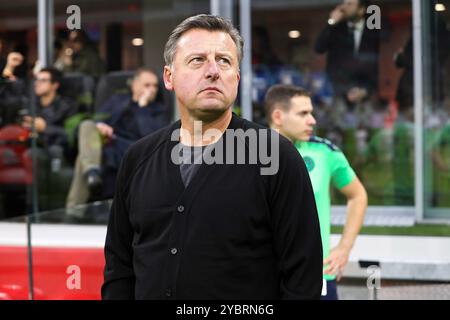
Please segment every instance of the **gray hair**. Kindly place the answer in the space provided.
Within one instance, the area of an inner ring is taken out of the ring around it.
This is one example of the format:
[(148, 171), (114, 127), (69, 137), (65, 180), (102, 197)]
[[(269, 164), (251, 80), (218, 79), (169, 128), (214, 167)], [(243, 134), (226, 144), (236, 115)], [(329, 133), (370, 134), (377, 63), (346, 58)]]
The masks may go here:
[(193, 16), (186, 19), (177, 26), (171, 33), (165, 46), (164, 53), (164, 58), (166, 65), (172, 65), (175, 54), (178, 41), (183, 34), (192, 29), (199, 29), (211, 31), (221, 31), (229, 34), (236, 46), (239, 64), (241, 62), (243, 55), (243, 48), (244, 42), (239, 32), (230, 21), (222, 17), (206, 14), (201, 14)]

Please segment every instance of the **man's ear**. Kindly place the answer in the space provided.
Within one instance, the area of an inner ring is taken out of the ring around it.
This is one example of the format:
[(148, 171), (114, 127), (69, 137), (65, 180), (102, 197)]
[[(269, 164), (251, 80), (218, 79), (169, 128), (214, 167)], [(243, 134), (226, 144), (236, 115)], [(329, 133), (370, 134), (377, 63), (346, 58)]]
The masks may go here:
[(172, 72), (170, 67), (166, 65), (165, 67), (164, 65), (163, 77), (165, 88), (170, 91), (174, 90), (173, 89), (173, 83), (172, 76)]
[(281, 109), (279, 108), (275, 108), (273, 111), (271, 116), (272, 122), (276, 127), (281, 127), (282, 123), (282, 119), (283, 113)]

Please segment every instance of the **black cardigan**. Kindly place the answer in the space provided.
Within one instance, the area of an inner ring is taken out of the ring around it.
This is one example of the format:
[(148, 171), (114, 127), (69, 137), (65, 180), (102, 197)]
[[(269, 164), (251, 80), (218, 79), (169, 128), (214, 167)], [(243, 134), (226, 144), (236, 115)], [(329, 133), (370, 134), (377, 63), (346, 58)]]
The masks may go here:
[[(321, 294), (323, 262), (319, 223), (311, 182), (303, 160), (293, 145), (286, 139), (279, 136), (279, 171), (273, 175), (261, 175), (260, 164), (203, 164), (185, 190), (181, 177), (179, 166), (171, 161), (171, 152), (178, 142), (170, 140), (172, 132), (181, 126), (179, 121), (140, 140), (130, 148), (122, 162), (109, 222), (105, 247), (106, 268), (102, 294), (103, 299), (318, 299)], [(234, 115), (228, 129), (263, 129), (257, 125)], [(268, 129), (267, 135), (279, 135)]]

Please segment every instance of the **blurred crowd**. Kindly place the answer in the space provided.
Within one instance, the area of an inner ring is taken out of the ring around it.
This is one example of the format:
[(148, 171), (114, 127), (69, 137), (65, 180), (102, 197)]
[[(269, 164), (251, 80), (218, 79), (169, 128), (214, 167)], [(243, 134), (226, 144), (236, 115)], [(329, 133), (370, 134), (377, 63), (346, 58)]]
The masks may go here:
[[(397, 88), (393, 97), (382, 96), (379, 83), (380, 75), (384, 71), (386, 60), (381, 58), (383, 40), (389, 37), (389, 24), (381, 17), (382, 29), (369, 28), (367, 9), (375, 1), (359, 0), (343, 0), (329, 15), (317, 37), (311, 42), (314, 57), (325, 56), (325, 68), (321, 71), (311, 71), (307, 66), (283, 64), (277, 56), (270, 40), (269, 32), (265, 27), (255, 26), (252, 31), (253, 107), (257, 120), (264, 121), (263, 99), (268, 88), (277, 83), (292, 84), (306, 88), (312, 94), (317, 122), (316, 130), (319, 136), (327, 138), (342, 149), (364, 182), (375, 205), (397, 205), (412, 206), (414, 202), (414, 94), (413, 72), (414, 68), (412, 30), (405, 44), (398, 44), (396, 50), (391, 52), (391, 60), (387, 62), (402, 73), (398, 82), (391, 84)], [(432, 174), (450, 173), (450, 159), (447, 152), (450, 110), (449, 80), (450, 28), (449, 19), (435, 9), (433, 0), (427, 4), (430, 15), (428, 34), (425, 38), (426, 48), (423, 53), (431, 60), (425, 60), (424, 82), (430, 89), (424, 93), (428, 104), (423, 105), (425, 137), (425, 160)], [(429, 201), (434, 205), (450, 205), (441, 202), (446, 193), (439, 194), (439, 190), (449, 189), (450, 185), (435, 185), (440, 178), (434, 178), (430, 190)]]
[[(23, 213), (32, 193), (29, 189), (34, 178), (40, 186), (39, 195), (49, 194), (40, 201), (40, 210), (57, 208), (62, 205), (69, 209), (87, 202), (111, 197), (118, 165), (129, 144), (169, 123), (173, 109), (161, 87), (159, 73), (145, 68), (132, 71), (107, 72), (97, 47), (83, 30), (76, 30), (55, 42), (53, 64), (42, 68), (40, 61), (28, 62), (23, 48), (10, 48), (0, 37), (0, 192), (1, 202), (0, 215)], [(263, 101), (267, 88), (278, 83), (302, 86), (311, 92), (316, 113), (318, 135), (329, 139), (342, 149), (364, 182), (375, 204), (414, 205), (414, 121), (413, 46), (412, 34), (405, 44), (399, 44), (396, 52), (392, 52), (392, 64), (402, 72), (394, 98), (390, 99), (380, 96), (379, 84), (380, 66), (380, 51), (383, 30), (367, 28), (367, 11), (370, 2), (365, 0), (343, 0), (329, 15), (313, 44), (314, 55), (326, 55), (325, 70), (312, 72), (306, 67), (282, 63), (272, 48), (268, 29), (255, 25), (252, 31), (252, 93), (253, 109), (254, 121), (265, 124)], [(431, 108), (425, 108), (424, 120), (427, 158), (439, 172), (450, 173), (450, 162), (444, 152), (450, 144), (450, 96), (445, 88), (448, 84), (448, 76), (445, 72), (450, 52), (450, 32), (447, 21), (431, 9), (429, 53), (434, 57), (427, 66), (432, 75), (430, 101)], [(30, 140), (36, 143), (37, 162), (33, 168)], [(437, 204), (444, 195), (436, 192), (430, 196)], [(371, 175), (382, 169), (385, 175)], [(239, 113), (238, 104), (234, 110)]]
[[(32, 69), (22, 68), (25, 63), (24, 55), (17, 51), (6, 53), (0, 68), (2, 74), (0, 86), (0, 191), (3, 197), (3, 215), (7, 217), (25, 212), (32, 196), (31, 187), (33, 181), (37, 181), (40, 197), (47, 193), (47, 200), (40, 201), (40, 210), (53, 209), (64, 206), (69, 210), (91, 201), (111, 198), (114, 190), (115, 179), (121, 158), (132, 143), (169, 123), (170, 109), (164, 100), (158, 74), (151, 69), (143, 68), (133, 71), (122, 71), (105, 73), (105, 67), (97, 49), (82, 30), (69, 32), (67, 40), (55, 44), (55, 60), (52, 66), (42, 68), (37, 60)], [(36, 159), (33, 166), (32, 151)]]

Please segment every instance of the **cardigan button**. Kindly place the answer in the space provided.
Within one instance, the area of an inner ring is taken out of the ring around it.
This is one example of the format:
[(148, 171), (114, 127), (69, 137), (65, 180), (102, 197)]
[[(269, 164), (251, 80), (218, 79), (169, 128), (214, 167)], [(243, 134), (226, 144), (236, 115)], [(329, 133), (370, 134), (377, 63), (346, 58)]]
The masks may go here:
[(177, 208), (177, 211), (180, 213), (184, 212), (185, 209), (183, 205), (179, 205)]
[(172, 248), (171, 250), (171, 254), (174, 255), (176, 255), (178, 251), (176, 248)]

